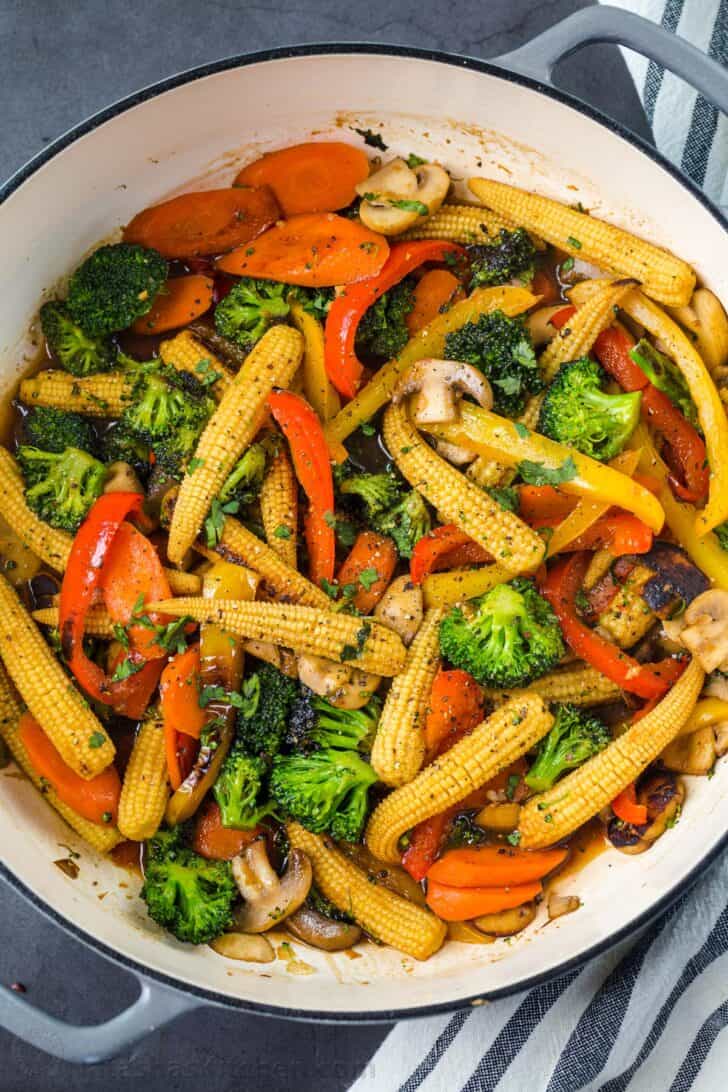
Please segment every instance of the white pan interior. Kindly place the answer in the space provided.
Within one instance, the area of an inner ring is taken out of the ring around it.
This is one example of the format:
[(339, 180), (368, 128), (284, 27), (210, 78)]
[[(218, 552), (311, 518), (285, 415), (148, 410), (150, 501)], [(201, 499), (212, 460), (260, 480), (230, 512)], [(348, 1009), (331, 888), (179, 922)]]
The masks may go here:
[[(360, 141), (350, 126), (378, 130), (392, 151), (441, 160), (457, 179), (481, 173), (585, 206), (668, 247), (693, 264), (710, 288), (728, 300), (728, 248), (723, 230), (711, 213), (667, 172), (624, 139), (570, 107), (500, 77), (437, 61), (373, 54), (336, 54), (271, 60), (199, 78), (127, 110), (81, 138), (36, 171), (0, 208), (4, 276), (0, 302), (1, 388), (10, 391), (28, 362), (28, 323), (44, 290), (49, 290), (91, 246), (123, 224), (137, 211), (198, 179), (205, 185), (228, 184), (238, 166), (265, 150), (315, 136)], [(320, 953), (294, 944), (304, 968), (281, 960), (258, 969), (174, 942), (149, 922), (135, 893), (138, 880), (86, 850), (29, 785), (9, 770), (0, 775), (0, 841), (6, 866), (50, 907), (109, 948), (147, 968), (220, 995), (300, 1012), (369, 1013), (424, 1008), (511, 988), (580, 955), (639, 918), (687, 876), (721, 839), (728, 824), (728, 764), (721, 762), (713, 779), (688, 779), (688, 797), (681, 822), (644, 855), (632, 858), (606, 851), (560, 885), (562, 890), (582, 896), (580, 911), (545, 927), (542, 919), (519, 937), (485, 946), (451, 944), (424, 965), (373, 944), (357, 949), (358, 958)], [(68, 878), (53, 862), (67, 855), (65, 845), (80, 851), (78, 878)]]

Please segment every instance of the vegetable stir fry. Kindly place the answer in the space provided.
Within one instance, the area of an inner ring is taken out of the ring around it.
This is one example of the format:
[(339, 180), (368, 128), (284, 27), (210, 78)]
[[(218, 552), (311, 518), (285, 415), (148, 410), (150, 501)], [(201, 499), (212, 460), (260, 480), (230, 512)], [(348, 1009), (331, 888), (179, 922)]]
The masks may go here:
[[(19, 766), (78, 835), (101, 854), (128, 842), (142, 845), (144, 902), (150, 918), (183, 944), (210, 945), (222, 956), (267, 962), (274, 955), (266, 934), (277, 929), (331, 953), (370, 938), (423, 961), (448, 942), (509, 936), (527, 927), (550, 901), (543, 896), (584, 828), (623, 854), (641, 853), (671, 830), (689, 793), (682, 778), (709, 774), (728, 745), (728, 320), (719, 302), (681, 259), (577, 209), (481, 177), (468, 180), (473, 204), (453, 204), (448, 169), (413, 154), (372, 160), (359, 145), (320, 140), (271, 152), (241, 168), (231, 188), (184, 194), (139, 212), (116, 241), (98, 247), (72, 271), (66, 292), (39, 308), (45, 355), (18, 387), (15, 428), (0, 451), (6, 534), (0, 542), (0, 733)], [(578, 910), (579, 897), (559, 895), (560, 904)]]

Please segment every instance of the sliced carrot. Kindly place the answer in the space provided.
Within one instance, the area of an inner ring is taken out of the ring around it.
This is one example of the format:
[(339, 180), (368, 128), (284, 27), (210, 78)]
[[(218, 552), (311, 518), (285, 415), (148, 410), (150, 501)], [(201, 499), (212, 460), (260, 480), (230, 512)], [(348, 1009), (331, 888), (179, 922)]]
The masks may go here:
[(203, 191), (184, 194), (144, 210), (136, 215), (124, 230), (123, 241), (157, 249), (166, 258), (181, 258), (220, 254), (250, 241), (276, 221), (281, 213), (273, 193), (268, 187), (252, 188), (247, 187)]
[(168, 279), (163, 288), (155, 297), (150, 311), (135, 321), (131, 329), (138, 334), (155, 334), (185, 326), (205, 313), (211, 306), (213, 301), (214, 281), (201, 273)]
[(200, 645), (196, 644), (190, 646), (185, 652), (175, 655), (164, 669), (160, 682), (160, 703), (166, 731), (172, 729), (198, 739), (209, 716), (199, 703), (200, 659)]
[(542, 884), (537, 881), (509, 887), (481, 887), (461, 888), (449, 886), (435, 881), (430, 881), (428, 872), (428, 880), (426, 902), (430, 909), (444, 921), (463, 921), (517, 907), (535, 898), (542, 891)]
[(229, 860), (237, 856), (261, 834), (262, 828), (258, 826), (244, 830), (226, 828), (222, 824), (219, 806), (212, 800), (208, 800), (199, 813), (196, 823), (191, 845), (193, 850), (205, 858), (219, 860)]
[[(143, 604), (171, 596), (168, 580), (156, 550), (150, 541), (128, 522), (121, 522), (104, 565), (100, 583), (104, 604), (113, 621), (125, 627), (133, 650), (145, 658), (153, 659), (167, 654), (157, 643), (153, 624), (170, 621), (165, 615), (144, 616)], [(133, 615), (148, 617), (152, 625), (129, 625)]]
[(445, 670), (441, 668), (435, 677), (430, 695), (425, 726), (425, 740), (427, 755), (432, 756), (456, 742), (475, 727), (483, 719), (484, 701), (482, 689), (471, 675), (460, 669)]
[(92, 823), (116, 823), (121, 784), (117, 768), (112, 765), (92, 779), (84, 779), (67, 765), (51, 741), (31, 714), (26, 712), (20, 717), (19, 730), (21, 739), (28, 753), (30, 763), (38, 776), (45, 779), (63, 803)]
[(307, 142), (269, 153), (243, 168), (232, 185), (269, 186), (274, 193), (285, 216), (311, 212), (327, 212), (339, 210), (350, 204), (356, 196), (355, 186), (369, 175), (369, 160), (363, 151), (343, 142)]
[(359, 534), (349, 554), (341, 566), (337, 575), (338, 585), (343, 589), (355, 588), (353, 594), (346, 597), (360, 613), (367, 614), (374, 608), (381, 598), (391, 580), (398, 558), (397, 550), (391, 538), (368, 531)]
[(505, 846), (483, 846), (479, 847), (466, 847), (449, 851), (438, 860), (428, 872), (428, 878), (450, 886), (471, 888), (484, 887), (516, 886), (540, 879), (561, 864), (567, 855), (567, 849), (553, 849), (538, 851), (527, 851)]
[(431, 269), (422, 276), (414, 290), (414, 306), (405, 321), (411, 337), (426, 326), (444, 309), (466, 296), (459, 281), (450, 271), (443, 269)]
[(268, 230), (248, 246), (240, 246), (217, 261), (217, 267), (227, 273), (275, 280), (303, 286), (318, 287), (350, 284), (378, 274), (389, 254), (389, 245), (384, 237), (369, 230), (359, 223), (331, 213), (308, 213), (292, 217)]

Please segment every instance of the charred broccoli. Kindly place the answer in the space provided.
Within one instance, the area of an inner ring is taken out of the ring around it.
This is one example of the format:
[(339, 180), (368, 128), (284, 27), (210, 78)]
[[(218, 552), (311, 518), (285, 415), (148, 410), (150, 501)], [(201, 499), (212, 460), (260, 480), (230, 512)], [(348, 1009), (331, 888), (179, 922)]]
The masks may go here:
[(571, 705), (560, 705), (556, 713), (554, 723), (548, 734), (539, 744), (535, 758), (524, 780), (529, 787), (537, 793), (549, 789), (565, 772), (578, 766), (606, 747), (611, 740), (609, 730), (601, 720)]
[(61, 453), (48, 452), (32, 446), (21, 446), (18, 452), (18, 459), (25, 478), (26, 486), (25, 496), (28, 506), (43, 520), (52, 526), (75, 534), (92, 505), (102, 492), (107, 470), (103, 464), (85, 451), (72, 447), (67, 448)]
[(630, 356), (646, 375), (650, 382), (667, 396), (692, 424), (696, 425), (698, 420), (696, 408), (683, 374), (670, 358), (656, 349), (650, 342), (643, 338), (630, 351)]
[(266, 467), (266, 451), (261, 443), (253, 443), (238, 461), (223, 485), (218, 496), (219, 503), (226, 504), (232, 501), (236, 501), (241, 505), (250, 504), (259, 494), (262, 485)]
[(271, 811), (271, 806), (264, 798), (264, 781), (267, 771), (267, 763), (258, 756), (251, 756), (236, 744), (226, 758), (214, 787), (214, 794), (220, 809), (223, 827), (246, 829), (253, 827)]
[(169, 830), (160, 831), (146, 843), (145, 879), (141, 892), (151, 918), (181, 941), (196, 944), (208, 944), (232, 925), (232, 907), (237, 891), (230, 863), (226, 861), (208, 860), (195, 853), (184, 844), (180, 827), (175, 827)]
[(294, 299), (300, 302), (304, 311), (314, 316), (320, 323), (325, 324), (330, 305), (335, 295), (335, 289), (331, 287), (308, 288), (300, 286), (289, 287), (288, 300)]
[(368, 308), (358, 326), (356, 338), (356, 349), (359, 354), (388, 360), (396, 356), (408, 341), (410, 337), (405, 320), (414, 307), (413, 291), (409, 282), (404, 280), (386, 292)]
[(341, 709), (306, 688), (293, 706), (290, 717), (285, 743), (294, 751), (305, 753), (324, 748), (370, 751), (381, 710), (381, 705), (377, 698), (371, 698), (367, 705), (359, 709)]
[(548, 437), (591, 457), (603, 461), (609, 460), (622, 450), (639, 421), (641, 398), (640, 391), (611, 395), (602, 391), (601, 385), (606, 375), (597, 363), (588, 358), (582, 358), (561, 366), (545, 395), (540, 414), (539, 431)]
[(566, 652), (558, 621), (549, 603), (539, 595), (532, 581), (519, 577), (507, 583), (498, 585), (479, 598), (451, 609), (440, 624), (440, 646), (442, 654), (453, 666), (466, 670), (481, 684), (493, 687), (523, 687), (553, 668)]
[(408, 491), (398, 504), (372, 518), (372, 525), (374, 530), (393, 539), (400, 556), (407, 559), (411, 558), (416, 542), (431, 530), (431, 519), (423, 498), (417, 490)]
[(146, 483), (150, 475), (151, 468), (150, 459), (151, 451), (148, 443), (144, 442), (122, 419), (115, 422), (103, 432), (100, 442), (100, 451), (106, 465), (121, 461), (130, 464), (142, 483)]
[(274, 760), (270, 784), (272, 796), (284, 812), (314, 833), (330, 832), (335, 839), (354, 842), (360, 838), (368, 808), (368, 788), (378, 780), (373, 768), (354, 751), (325, 748), (308, 755), (277, 756)]
[(248, 352), (263, 335), (270, 326), (285, 319), (289, 313), (290, 307), (287, 301), (288, 286), (274, 281), (257, 280), (252, 278), (242, 278), (216, 307), (214, 319), (217, 332)]
[(48, 349), (60, 366), (74, 376), (82, 377), (110, 370), (114, 364), (114, 351), (110, 343), (103, 337), (89, 335), (72, 318), (64, 304), (58, 301), (53, 301), (42, 305), (40, 312), (40, 324)]
[(543, 386), (531, 339), (523, 320), (506, 316), (501, 310), (490, 313), (481, 314), (476, 321), (470, 321), (447, 335), (445, 341), (445, 358), (471, 364), (480, 369), (492, 385), (495, 412), (513, 418), (522, 412), (529, 396), (540, 391)]
[(477, 287), (503, 284), (515, 278), (524, 282), (531, 281), (534, 273), (535, 249), (532, 239), (525, 229), (520, 227), (512, 231), (501, 229), (499, 235), (487, 244), (476, 244), (467, 247), (467, 253), (471, 263), (471, 289)]
[(180, 477), (186, 459), (191, 455), (215, 405), (214, 400), (197, 384), (190, 390), (190, 378), (170, 369), (168, 373), (144, 373), (134, 386), (133, 400), (120, 419), (121, 427), (154, 451), (156, 463), (167, 473), (175, 477)]
[(277, 755), (285, 735), (290, 713), (298, 694), (296, 682), (269, 664), (264, 664), (245, 681), (246, 703), (239, 711), (237, 719), (238, 745), (250, 754), (256, 755), (268, 760)]
[(77, 448), (89, 452), (94, 451), (97, 443), (93, 429), (87, 420), (78, 414), (49, 407), (33, 407), (24, 419), (24, 430), (27, 443), (44, 451), (60, 454), (67, 448)]
[(167, 263), (158, 251), (133, 244), (120, 243), (101, 247), (89, 256), (75, 271), (71, 278), (66, 302), (70, 315), (86, 334), (97, 337), (125, 329), (150, 310), (155, 297), (166, 281), (168, 270)]
[(371, 522), (374, 518), (392, 508), (401, 501), (403, 492), (401, 482), (395, 474), (387, 472), (373, 474), (362, 472), (343, 478), (338, 485), (338, 492), (343, 495), (356, 498), (362, 503), (367, 521)]

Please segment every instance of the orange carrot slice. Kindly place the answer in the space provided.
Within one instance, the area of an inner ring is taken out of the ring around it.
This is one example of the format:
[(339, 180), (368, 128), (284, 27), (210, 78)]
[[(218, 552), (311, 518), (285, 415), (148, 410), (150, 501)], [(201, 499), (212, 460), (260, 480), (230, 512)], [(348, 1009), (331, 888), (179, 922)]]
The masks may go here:
[(243, 168), (232, 185), (270, 186), (286, 218), (301, 213), (335, 211), (349, 205), (355, 198), (355, 186), (369, 175), (369, 162), (365, 152), (342, 142), (307, 142), (269, 153)]
[(215, 801), (209, 799), (201, 810), (197, 819), (191, 845), (193, 850), (205, 858), (217, 860), (229, 860), (237, 856), (261, 834), (262, 828), (258, 826), (244, 830), (226, 828), (222, 824), (219, 806)]
[(349, 554), (341, 566), (337, 575), (338, 585), (343, 589), (352, 586), (356, 589), (349, 600), (361, 614), (368, 614), (378, 603), (391, 580), (398, 558), (397, 550), (392, 539), (370, 531), (366, 531), (359, 534)]
[(217, 267), (227, 273), (275, 280), (308, 287), (318, 287), (350, 284), (378, 274), (390, 253), (386, 239), (355, 222), (331, 213), (308, 213), (295, 216), (269, 229), (248, 245), (238, 247), (217, 261)]
[(447, 852), (429, 869), (428, 878), (449, 886), (470, 888), (511, 886), (522, 885), (542, 878), (563, 862), (567, 855), (567, 849), (552, 849), (540, 851), (528, 851), (502, 846), (483, 846), (474, 848), (466, 847)]
[[(100, 585), (105, 606), (113, 621), (125, 627), (133, 650), (145, 658), (152, 659), (166, 655), (166, 650), (156, 644), (156, 634), (151, 625), (131, 624), (134, 615), (144, 615), (143, 604), (171, 596), (169, 584), (157, 552), (151, 542), (130, 523), (121, 522), (104, 565)], [(151, 623), (163, 623), (169, 621), (168, 616), (148, 615)]]
[(428, 883), (426, 901), (430, 909), (444, 921), (463, 921), (517, 907), (531, 900), (542, 891), (542, 885), (538, 881), (510, 887), (490, 887), (464, 888), (452, 887), (430, 880), (428, 872)]
[(185, 276), (169, 279), (155, 298), (149, 312), (135, 321), (131, 327), (135, 334), (157, 334), (187, 325), (205, 313), (212, 306), (214, 283), (212, 279), (201, 274), (192, 274)]
[(414, 307), (405, 320), (410, 337), (429, 324), (443, 309), (463, 298), (465, 294), (459, 281), (450, 271), (443, 269), (432, 269), (425, 273), (414, 288)]
[(221, 253), (248, 242), (274, 223), (281, 213), (271, 189), (265, 187), (255, 188), (235, 188), (187, 193), (146, 209), (136, 215), (127, 226), (123, 235), (123, 241), (157, 249), (166, 258), (182, 258)]

